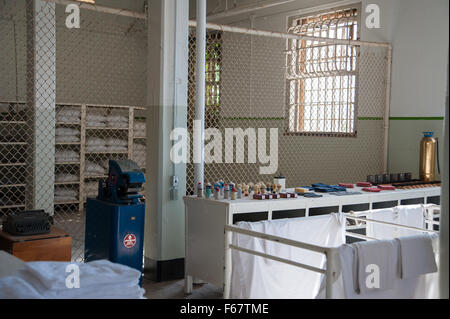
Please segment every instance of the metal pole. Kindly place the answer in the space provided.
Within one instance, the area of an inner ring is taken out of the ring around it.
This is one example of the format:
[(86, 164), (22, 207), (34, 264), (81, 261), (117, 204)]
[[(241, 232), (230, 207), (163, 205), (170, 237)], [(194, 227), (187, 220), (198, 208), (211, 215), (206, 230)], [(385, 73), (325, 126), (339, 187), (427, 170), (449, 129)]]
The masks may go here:
[(66, 5), (73, 4), (77, 5), (81, 9), (85, 9), (93, 11), (112, 14), (136, 18), (141, 19), (146, 19), (146, 14), (144, 13), (132, 11), (124, 9), (113, 8), (99, 5), (82, 2), (71, 0), (44, 0), (42, 1), (57, 3), (55, 4)]
[(275, 2), (271, 1), (267, 1), (262, 3), (253, 4), (249, 6), (241, 7), (230, 9), (225, 8), (225, 11), (213, 14), (208, 16), (208, 19), (216, 19), (228, 17), (256, 11), (256, 10), (260, 10), (270, 8), (272, 7), (290, 3), (296, 1), (294, 0), (284, 0)]
[(195, 183), (194, 188), (194, 192), (197, 193), (197, 183), (201, 182), (203, 186), (204, 182), (204, 130), (205, 108), (205, 78), (206, 56), (206, 0), (197, 0), (196, 45), (196, 105), (195, 110), (194, 133), (194, 179)]
[(443, 153), (444, 151), (444, 164), (442, 177), (441, 202), (440, 225), (440, 263), (439, 268), (440, 294), (440, 298), (445, 299), (449, 299), (449, 194), (449, 149), (448, 151), (449, 143), (449, 111), (448, 88), (448, 70), (447, 73), (447, 92), (445, 109), (444, 134)]
[[(277, 38), (299, 40), (304, 40), (317, 41), (331, 44), (352, 45), (359, 46), (378, 47), (382, 47), (387, 48), (392, 46), (388, 43), (380, 42), (374, 42), (354, 40), (333, 39), (320, 37), (298, 35), (294, 34), (268, 31), (245, 28), (227, 25), (223, 25), (211, 23), (207, 23), (206, 28), (208, 29), (226, 32), (230, 32), (244, 34), (248, 35), (263, 36)], [(197, 22), (193, 20), (189, 20), (189, 27), (197, 27)]]
[(390, 112), (391, 79), (392, 57), (392, 46), (389, 45), (387, 55), (387, 62), (386, 85), (385, 109), (384, 120), (384, 134), (383, 139), (384, 137), (383, 152), (383, 172), (386, 173), (388, 172), (389, 137)]
[(325, 274), (326, 288), (326, 299), (332, 299), (333, 297), (332, 289), (333, 283), (333, 269), (332, 256), (331, 258), (332, 253), (332, 249), (330, 248), (326, 253), (326, 270)]

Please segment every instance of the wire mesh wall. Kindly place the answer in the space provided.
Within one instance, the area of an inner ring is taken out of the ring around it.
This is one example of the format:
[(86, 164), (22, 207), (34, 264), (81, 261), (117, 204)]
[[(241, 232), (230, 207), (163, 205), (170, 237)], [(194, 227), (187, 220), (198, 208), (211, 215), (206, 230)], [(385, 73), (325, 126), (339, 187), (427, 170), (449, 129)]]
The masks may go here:
[(145, 20), (80, 9), (80, 28), (69, 28), (66, 24), (66, 6), (44, 1), (2, 0), (0, 4), (0, 54), (2, 61), (0, 67), (0, 217), (19, 210), (30, 209), (44, 209), (54, 215), (55, 225), (67, 231), (72, 237), (72, 260), (82, 261), (84, 256), (84, 213), (86, 196), (96, 196), (98, 187), (98, 180), (106, 176), (109, 159), (131, 158), (145, 168), (145, 152), (146, 140), (145, 119), (147, 39), (147, 31)]
[[(367, 175), (382, 172), (383, 168), (384, 126), (388, 60), (388, 48), (367, 46), (362, 43), (353, 45), (333, 44), (328, 42), (289, 40), (278, 37), (244, 34), (240, 32), (209, 30), (207, 34), (206, 56), (205, 167), (205, 180), (211, 183), (221, 180), (239, 183), (272, 181), (274, 176), (280, 173), (287, 177), (287, 187), (307, 185), (316, 182), (332, 183), (365, 180)], [(189, 47), (188, 127), (191, 133), (195, 110), (195, 28), (191, 28)], [(191, 157), (187, 169), (187, 193), (192, 194), (194, 184), (194, 170)], [(345, 24), (346, 28), (337, 39), (356, 39), (348, 36), (354, 26), (353, 22)], [(289, 31), (300, 35), (323, 36), (318, 34), (303, 33), (294, 28)]]
[[(80, 9), (80, 28), (67, 28), (65, 6), (43, 1), (1, 0), (0, 5), (0, 187), (0, 217), (23, 209), (44, 209), (54, 215), (55, 223), (70, 233), (73, 239), (73, 260), (82, 261), (84, 246), (84, 199), (97, 193), (98, 178), (105, 177), (108, 159), (131, 158), (144, 168), (146, 148), (145, 111), (147, 87), (147, 28), (145, 20)], [(281, 171), (287, 178), (287, 186), (299, 186), (319, 181), (329, 183), (359, 180), (383, 170), (383, 122), (386, 106), (387, 48), (358, 45), (333, 45), (319, 41), (302, 43), (274, 37), (208, 30), (206, 53), (206, 114), (205, 179), (211, 182), (221, 179), (237, 182), (266, 182)], [(189, 37), (188, 129), (192, 134), (195, 102), (195, 31), (193, 27)], [(187, 167), (187, 193), (193, 192), (194, 172), (192, 154)], [(326, 69), (333, 71), (331, 84), (326, 77)], [(341, 82), (340, 71), (353, 83)], [(314, 129), (322, 134), (305, 134)], [(341, 62), (351, 68), (337, 66)], [(352, 24), (345, 25), (348, 33)]]

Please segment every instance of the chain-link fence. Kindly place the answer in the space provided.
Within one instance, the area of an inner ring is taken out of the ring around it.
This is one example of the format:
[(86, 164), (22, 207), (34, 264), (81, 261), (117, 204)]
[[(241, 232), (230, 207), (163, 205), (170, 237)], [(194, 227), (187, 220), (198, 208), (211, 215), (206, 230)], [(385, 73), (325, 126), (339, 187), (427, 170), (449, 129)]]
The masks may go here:
[[(221, 180), (242, 183), (272, 181), (274, 176), (281, 174), (287, 177), (287, 187), (307, 185), (316, 182), (333, 183), (365, 180), (367, 175), (382, 172), (384, 163), (384, 124), (388, 67), (388, 46), (370, 46), (357, 41), (347, 45), (339, 42), (283, 38), (278, 36), (246, 34), (242, 31), (208, 30), (206, 47), (205, 180), (211, 183)], [(189, 44), (189, 68), (188, 127), (191, 134), (195, 115), (195, 59), (196, 49), (195, 28), (191, 28)], [(346, 16), (348, 23), (335, 22), (334, 38), (356, 40), (353, 36), (355, 26), (354, 19)], [(308, 26), (304, 28), (291, 28), (289, 34), (330, 38), (330, 31), (325, 35)], [(192, 194), (195, 183), (192, 153), (187, 168), (187, 193)], [(322, 19), (323, 24), (332, 29), (333, 24)]]
[[(56, 225), (69, 232), (73, 239), (72, 260), (82, 260), (84, 247), (84, 213), (86, 196), (96, 196), (99, 179), (107, 176), (107, 159), (132, 158), (145, 170), (146, 146), (145, 110), (147, 90), (147, 27), (145, 19), (117, 15), (80, 9), (80, 28), (67, 28), (65, 6), (45, 1), (0, 0), (0, 171), (0, 218), (17, 210), (43, 209), (53, 214)], [(237, 182), (267, 182), (280, 172), (287, 177), (287, 186), (299, 186), (319, 181), (330, 183), (360, 180), (383, 169), (384, 129), (388, 61), (386, 47), (374, 47), (363, 44), (335, 44), (317, 39), (299, 40), (208, 29), (207, 33), (206, 66), (205, 127), (208, 131), (205, 149), (205, 180), (212, 182), (220, 179)], [(343, 13), (337, 19), (347, 18), (347, 22), (321, 25), (327, 34), (317, 34), (309, 18), (294, 26), (289, 32), (301, 35), (330, 37), (350, 39), (356, 27), (352, 13)], [(195, 106), (195, 28), (189, 36), (188, 129), (192, 134)], [(191, 155), (187, 168), (187, 193), (193, 192), (194, 172)], [(337, 17), (328, 16), (321, 21), (331, 21)]]
[(0, 55), (2, 60), (0, 70), (0, 218), (14, 211), (33, 209), (42, 209), (54, 215), (55, 225), (67, 231), (72, 237), (72, 260), (82, 261), (84, 256), (84, 212), (86, 196), (97, 196), (99, 178), (106, 177), (109, 159), (131, 158), (145, 169), (145, 152), (146, 140), (145, 119), (147, 39), (146, 20), (80, 9), (80, 28), (67, 28), (66, 6), (44, 1), (2, 0), (0, 4)]

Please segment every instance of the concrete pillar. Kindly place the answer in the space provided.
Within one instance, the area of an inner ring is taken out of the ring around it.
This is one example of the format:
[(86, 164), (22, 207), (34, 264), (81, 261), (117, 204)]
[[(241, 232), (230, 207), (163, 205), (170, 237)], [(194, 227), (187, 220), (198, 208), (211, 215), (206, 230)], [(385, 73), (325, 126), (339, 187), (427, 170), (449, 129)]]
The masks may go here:
[[(174, 127), (187, 128), (187, 92), (188, 70), (188, 25), (189, 1), (169, 0), (153, 0), (149, 2), (148, 31), (148, 58), (147, 68), (148, 72), (147, 107), (147, 155), (146, 164), (148, 168), (146, 194), (147, 205), (146, 210), (145, 241), (144, 249), (145, 261), (145, 274), (156, 281), (184, 278), (184, 205), (182, 197), (185, 193), (186, 186), (186, 164), (174, 164), (170, 158), (172, 143), (170, 139), (170, 133)], [(170, 198), (171, 176), (177, 176), (179, 180), (178, 197), (174, 199)]]
[(56, 33), (55, 4), (40, 0), (28, 0), (27, 5), (27, 104), (33, 112), (32, 116), (33, 136), (33, 178), (31, 206), (36, 209), (43, 209), (53, 215), (54, 203), (54, 182), (55, 140), (55, 109), (56, 87)]

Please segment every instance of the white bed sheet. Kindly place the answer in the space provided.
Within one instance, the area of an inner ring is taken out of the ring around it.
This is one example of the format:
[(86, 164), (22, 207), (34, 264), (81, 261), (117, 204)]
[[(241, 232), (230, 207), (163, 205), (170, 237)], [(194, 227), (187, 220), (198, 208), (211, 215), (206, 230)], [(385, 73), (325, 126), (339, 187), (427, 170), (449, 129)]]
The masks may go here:
[[(232, 261), (231, 298), (255, 298), (260, 299), (273, 298), (310, 299), (315, 298), (319, 291), (321, 280), (325, 277), (318, 273), (264, 258), (233, 250), (232, 255)], [(244, 222), (238, 223), (238, 227), (326, 247), (337, 247), (345, 242), (345, 220), (343, 214), (331, 214), (327, 215), (302, 218), (274, 220), (252, 223)], [(233, 244), (245, 248), (318, 267), (323, 268), (326, 260), (324, 255), (318, 253), (244, 235), (238, 234), (233, 234)]]

